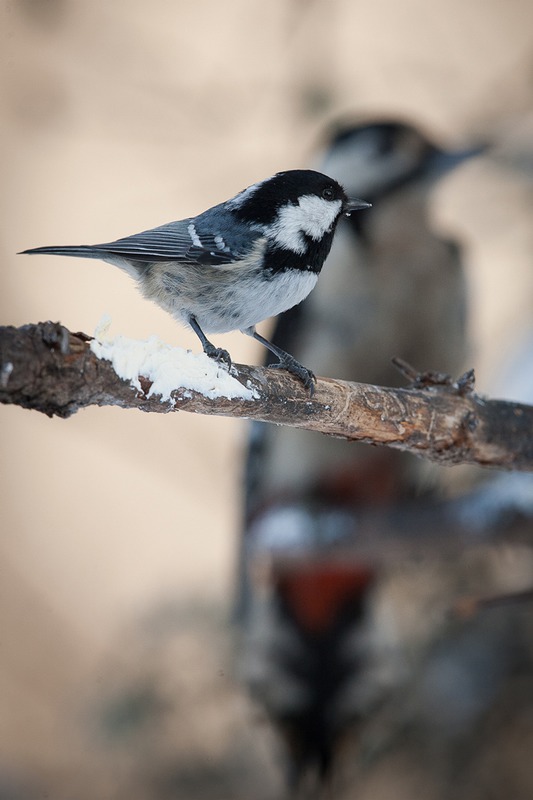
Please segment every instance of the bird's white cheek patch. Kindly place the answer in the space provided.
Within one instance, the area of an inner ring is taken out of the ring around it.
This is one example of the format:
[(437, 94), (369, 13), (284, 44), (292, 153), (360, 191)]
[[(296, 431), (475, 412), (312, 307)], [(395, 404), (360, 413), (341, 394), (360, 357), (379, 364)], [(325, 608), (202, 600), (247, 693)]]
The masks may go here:
[(306, 252), (305, 234), (317, 242), (331, 229), (341, 212), (342, 204), (341, 200), (329, 201), (314, 195), (306, 195), (300, 198), (298, 205), (287, 205), (280, 208), (276, 220), (266, 231), (268, 237), (274, 238), (279, 245), (298, 254), (302, 254)]
[(333, 225), (341, 213), (342, 205), (342, 200), (328, 200), (312, 195), (307, 195), (300, 198), (298, 207), (302, 214), (302, 222), (301, 227), (304, 232), (314, 240), (320, 240), (326, 232), (330, 231)]

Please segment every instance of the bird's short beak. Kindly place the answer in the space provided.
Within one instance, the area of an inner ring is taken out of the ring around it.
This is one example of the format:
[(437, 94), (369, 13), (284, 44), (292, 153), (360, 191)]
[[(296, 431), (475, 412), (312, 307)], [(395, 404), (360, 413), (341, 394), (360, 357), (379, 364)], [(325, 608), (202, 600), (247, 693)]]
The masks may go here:
[(348, 217), (353, 211), (360, 210), (370, 208), (372, 204), (360, 199), (354, 199), (356, 198), (347, 200), (344, 205), (343, 212)]

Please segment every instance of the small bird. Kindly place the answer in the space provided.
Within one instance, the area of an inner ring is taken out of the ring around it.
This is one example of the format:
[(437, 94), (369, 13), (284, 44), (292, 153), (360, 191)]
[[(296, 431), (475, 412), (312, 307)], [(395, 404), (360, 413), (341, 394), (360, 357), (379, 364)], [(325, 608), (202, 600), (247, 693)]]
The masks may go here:
[(231, 358), (226, 350), (216, 347), (206, 338), (206, 333), (224, 333), (237, 329), (254, 338), (271, 351), (280, 360), (271, 366), (285, 369), (300, 379), (311, 394), (316, 379), (312, 371), (302, 365), (292, 356), (257, 333), (254, 325), (299, 304), (313, 289), (331, 247), (337, 224), (343, 215), (349, 216), (353, 211), (370, 207), (370, 203), (357, 199), (349, 199), (341, 185), (334, 179), (313, 170), (291, 170), (278, 173), (245, 189), (229, 200), (213, 207), (197, 216), (173, 222), (111, 242), (94, 245), (40, 247), (23, 251), (24, 254), (47, 254), (96, 258), (116, 265), (136, 280), (143, 295), (154, 301), (178, 320), (189, 325), (199, 338), (206, 355), (231, 368)]

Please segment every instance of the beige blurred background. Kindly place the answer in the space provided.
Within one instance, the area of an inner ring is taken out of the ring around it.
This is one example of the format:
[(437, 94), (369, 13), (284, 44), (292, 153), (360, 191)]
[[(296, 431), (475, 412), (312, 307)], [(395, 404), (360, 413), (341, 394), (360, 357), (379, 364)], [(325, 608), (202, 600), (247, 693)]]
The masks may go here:
[[(104, 311), (112, 314), (113, 330), (140, 339), (155, 333), (169, 343), (198, 349), (196, 338), (141, 298), (128, 278), (105, 263), (17, 256), (15, 252), (35, 245), (102, 242), (199, 212), (277, 170), (307, 165), (332, 123), (385, 114), (418, 123), (445, 146), (495, 141), (497, 152), (462, 168), (442, 185), (434, 210), (436, 223), (466, 243), (471, 294), (472, 357), (481, 390), (489, 391), (508, 350), (530, 319), (533, 296), (532, 258), (533, 4), (528, 0), (403, 0), (269, 0), (151, 0), (0, 0), (2, 212), (0, 307), (2, 324), (16, 325), (50, 319), (91, 334)], [(115, 409), (89, 409), (64, 422), (12, 407), (1, 409), (0, 676), (0, 771), (52, 792), (49, 797), (134, 797), (128, 786), (128, 764), (105, 749), (93, 754), (83, 732), (90, 708), (155, 647), (137, 633), (151, 621), (171, 616), (177, 639), (168, 693), (183, 692), (182, 723), (191, 736), (180, 744), (197, 768), (229, 759), (233, 778), (221, 796), (270, 796), (279, 788), (275, 768), (270, 769), (270, 734), (253, 729), (253, 715), (230, 679), (231, 643), (225, 631), (238, 541), (241, 454), (247, 428), (243, 422), (182, 414), (159, 416)], [(235, 333), (218, 339), (239, 362), (262, 358), (251, 341)], [(253, 775), (262, 775), (259, 791)]]

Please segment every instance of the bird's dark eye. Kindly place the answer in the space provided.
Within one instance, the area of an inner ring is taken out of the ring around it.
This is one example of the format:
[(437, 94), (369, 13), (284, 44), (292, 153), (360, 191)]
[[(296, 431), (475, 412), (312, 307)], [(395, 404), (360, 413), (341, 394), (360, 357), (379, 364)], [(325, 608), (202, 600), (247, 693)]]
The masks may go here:
[(322, 198), (326, 200), (330, 200), (334, 199), (334, 191), (332, 187), (327, 187), (322, 190)]

